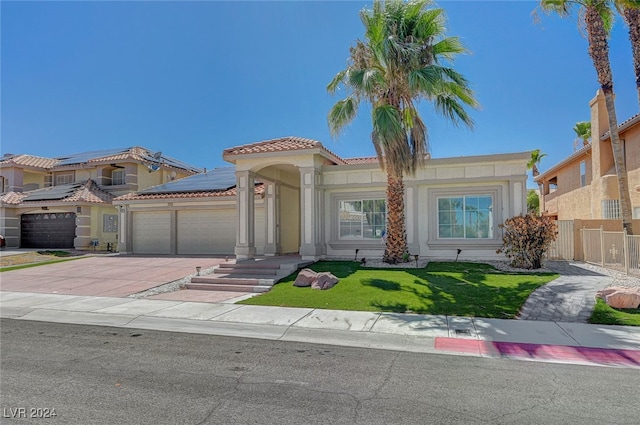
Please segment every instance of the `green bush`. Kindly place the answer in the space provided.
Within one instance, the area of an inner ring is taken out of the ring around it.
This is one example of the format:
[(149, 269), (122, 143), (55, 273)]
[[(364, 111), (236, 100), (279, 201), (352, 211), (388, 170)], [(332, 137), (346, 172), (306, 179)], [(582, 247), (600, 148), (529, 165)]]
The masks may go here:
[(546, 251), (557, 236), (557, 228), (554, 220), (546, 216), (538, 216), (534, 213), (529, 213), (526, 215), (521, 215), (506, 220), (504, 224), (498, 226), (503, 229), (503, 247), (497, 250), (497, 253), (504, 253), (507, 257), (511, 259), (511, 266), (519, 268), (530, 269), (537, 269), (542, 267), (542, 260)]

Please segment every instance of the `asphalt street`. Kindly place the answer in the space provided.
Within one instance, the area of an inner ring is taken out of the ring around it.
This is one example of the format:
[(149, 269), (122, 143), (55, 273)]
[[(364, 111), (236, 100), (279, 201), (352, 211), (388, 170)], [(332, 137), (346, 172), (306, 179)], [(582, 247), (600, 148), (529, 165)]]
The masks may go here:
[(638, 424), (639, 370), (516, 361), (347, 347), (94, 326), (1, 320), (1, 423), (6, 424), (41, 423), (54, 424), (445, 424)]

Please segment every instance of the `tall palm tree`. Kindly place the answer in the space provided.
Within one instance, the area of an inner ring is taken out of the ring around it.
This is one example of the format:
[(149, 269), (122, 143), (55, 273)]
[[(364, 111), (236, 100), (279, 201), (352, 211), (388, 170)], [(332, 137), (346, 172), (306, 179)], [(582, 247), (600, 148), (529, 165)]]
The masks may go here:
[(586, 29), (589, 48), (588, 52), (592, 59), (599, 83), (604, 94), (608, 118), (610, 137), (618, 183), (620, 196), (620, 207), (623, 226), (629, 234), (633, 234), (632, 223), (631, 205), (626, 168), (619, 136), (614, 100), (613, 80), (609, 58), (608, 36), (612, 26), (613, 20), (612, 0), (540, 0), (540, 4), (543, 10), (550, 12), (555, 12), (564, 17), (570, 14), (573, 6), (578, 6), (580, 10), (580, 25)]
[(392, 263), (400, 262), (407, 251), (404, 205), (404, 175), (411, 175), (425, 163), (428, 151), (427, 128), (417, 109), (418, 101), (425, 100), (431, 102), (437, 111), (455, 124), (464, 124), (472, 128), (473, 122), (464, 107), (476, 107), (477, 103), (466, 79), (452, 68), (442, 63), (452, 61), (456, 55), (466, 52), (458, 37), (446, 37), (445, 16), (443, 9), (431, 7), (431, 0), (414, 0), (407, 2), (396, 0), (375, 0), (371, 10), (364, 10), (359, 14), (365, 30), (365, 40), (358, 40), (350, 50), (347, 68), (337, 74), (327, 86), (329, 92), (334, 93), (342, 86), (346, 91), (346, 97), (335, 104), (328, 114), (328, 124), (334, 137), (355, 118), (361, 102), (370, 103), (373, 128), (371, 136), (380, 164), (387, 174), (387, 241), (383, 260)]
[(573, 129), (577, 136), (576, 143), (577, 144), (579, 140), (583, 142), (583, 146), (587, 146), (590, 142), (591, 136), (591, 121), (584, 121), (582, 122), (577, 122)]
[(542, 153), (541, 153), (540, 149), (536, 149), (536, 150), (531, 151), (531, 157), (527, 164), (527, 169), (533, 170), (532, 171), (533, 178), (539, 175), (539, 171), (537, 165), (541, 163), (542, 158), (546, 156), (546, 154)]
[(633, 56), (633, 61), (636, 80), (636, 86), (639, 104), (640, 106), (640, 0), (614, 0), (616, 7), (629, 28), (629, 38), (631, 43)]

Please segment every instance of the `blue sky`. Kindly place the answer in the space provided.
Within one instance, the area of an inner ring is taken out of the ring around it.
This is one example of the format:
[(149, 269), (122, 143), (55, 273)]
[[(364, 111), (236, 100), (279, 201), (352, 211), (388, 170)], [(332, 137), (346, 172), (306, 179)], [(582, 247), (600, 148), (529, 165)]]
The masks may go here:
[[(326, 84), (345, 66), (349, 47), (363, 34), (358, 12), (373, 3), (369, 1), (205, 2), (1, 2), (1, 152), (56, 156), (83, 151), (140, 145), (204, 168), (228, 165), (221, 158), (223, 148), (291, 135), (318, 140), (342, 157), (372, 156), (370, 117), (366, 111), (335, 140), (330, 137), (326, 121), (327, 110), (340, 98), (327, 95)], [(538, 3), (531, 1), (448, 1), (437, 2), (448, 13), (449, 35), (459, 35), (472, 54), (459, 57), (453, 65), (470, 80), (482, 107), (471, 113), (476, 123), (474, 131), (450, 125), (426, 104), (420, 107), (428, 127), (433, 158), (525, 151), (539, 148), (548, 155), (541, 164), (542, 171), (573, 152), (574, 123), (589, 119), (589, 102), (599, 88), (584, 38), (578, 32), (575, 17), (567, 19), (544, 15), (538, 25), (530, 14)], [(610, 42), (618, 118), (620, 122), (638, 112), (630, 46), (625, 25), (617, 20)]]

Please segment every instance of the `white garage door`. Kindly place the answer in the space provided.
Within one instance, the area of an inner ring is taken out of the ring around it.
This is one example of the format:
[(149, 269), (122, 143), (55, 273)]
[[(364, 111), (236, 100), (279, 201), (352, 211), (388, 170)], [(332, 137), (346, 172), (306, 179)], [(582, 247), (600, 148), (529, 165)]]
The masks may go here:
[(233, 254), (235, 249), (236, 221), (236, 214), (235, 209), (224, 209), (222, 210), (207, 210), (179, 211), (177, 219), (177, 250), (178, 254)]
[[(234, 254), (236, 241), (236, 209), (218, 209), (216, 210), (205, 210), (179, 211), (177, 218), (177, 254)], [(264, 221), (264, 211), (260, 208), (255, 211), (255, 244), (258, 256), (264, 253), (265, 234)]]
[(133, 215), (133, 252), (137, 254), (170, 254), (171, 250), (171, 236), (170, 232), (171, 226), (171, 212), (135, 212)]

